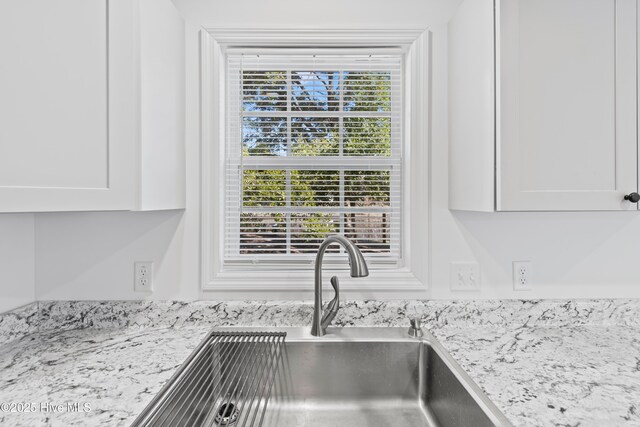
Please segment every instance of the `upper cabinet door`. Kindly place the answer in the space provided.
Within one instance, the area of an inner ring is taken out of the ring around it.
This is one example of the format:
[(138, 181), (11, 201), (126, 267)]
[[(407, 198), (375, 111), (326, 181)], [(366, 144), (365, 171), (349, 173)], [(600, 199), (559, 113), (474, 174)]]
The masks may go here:
[(184, 22), (170, 0), (3, 0), (0, 4), (0, 194), (0, 212), (16, 212), (179, 209), (185, 206), (185, 167), (184, 163), (185, 111), (185, 39)]
[[(0, 70), (0, 212), (32, 211), (131, 209), (133, 197), (133, 136), (114, 129), (114, 121), (119, 119), (110, 98), (109, 52), (108, 0), (58, 0), (54, 2), (37, 0), (4, 0), (0, 17), (0, 50), (2, 57)], [(119, 106), (126, 111), (130, 106)]]
[(636, 209), (636, 205), (623, 201), (623, 195), (637, 191), (637, 57), (636, 0), (498, 0), (495, 9), (496, 29), (496, 209), (506, 211), (575, 210), (615, 210)]

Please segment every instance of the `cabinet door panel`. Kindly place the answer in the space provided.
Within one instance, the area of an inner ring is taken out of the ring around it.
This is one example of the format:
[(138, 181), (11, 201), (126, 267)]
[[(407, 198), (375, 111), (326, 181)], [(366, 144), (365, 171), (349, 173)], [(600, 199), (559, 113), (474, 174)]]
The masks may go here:
[(110, 136), (109, 91), (108, 28), (109, 2), (105, 0), (5, 0), (0, 15), (0, 50), (2, 57), (0, 72), (0, 204), (0, 212), (25, 211), (87, 210), (130, 209), (132, 202), (131, 178), (119, 175), (129, 173), (127, 164), (135, 159), (123, 157), (119, 144), (130, 145), (131, 141), (115, 140)]
[[(0, 49), (3, 53), (3, 68), (0, 90), (4, 99), (0, 104), (2, 123), (0, 127), (0, 186), (105, 188), (107, 183), (107, 59), (105, 50), (107, 34), (104, 3), (92, 1), (35, 2), (31, 0), (17, 0), (12, 3), (11, 14), (0, 14)], [(68, 20), (70, 11), (79, 15), (75, 25), (59, 25)]]
[(619, 210), (636, 208), (623, 200), (623, 194), (635, 191), (637, 182), (636, 97), (636, 0), (501, 0), (498, 9), (497, 49), (499, 53), (498, 90), (498, 203), (498, 210)]

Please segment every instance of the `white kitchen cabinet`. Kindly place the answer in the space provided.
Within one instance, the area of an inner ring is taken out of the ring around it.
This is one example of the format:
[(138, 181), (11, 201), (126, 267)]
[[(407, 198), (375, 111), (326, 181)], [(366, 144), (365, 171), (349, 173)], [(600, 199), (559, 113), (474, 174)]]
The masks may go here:
[(449, 24), (449, 208), (458, 210), (497, 211), (636, 210), (636, 205), (624, 200), (624, 195), (638, 191), (637, 90), (637, 0), (478, 0), (465, 0)]
[(172, 209), (184, 207), (184, 22), (169, 0), (4, 0), (0, 6), (0, 212), (15, 212)]

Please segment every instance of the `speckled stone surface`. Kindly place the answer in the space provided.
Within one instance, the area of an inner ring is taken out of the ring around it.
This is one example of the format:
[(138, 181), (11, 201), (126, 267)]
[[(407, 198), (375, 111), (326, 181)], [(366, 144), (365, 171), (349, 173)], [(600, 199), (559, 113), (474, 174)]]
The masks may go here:
[(519, 426), (640, 426), (640, 331), (639, 327), (590, 325), (569, 327), (465, 328), (447, 326), (432, 330), (435, 336), (513, 424)]
[[(87, 329), (41, 332), (22, 338), (0, 348), (0, 426), (128, 426), (161, 388), (206, 334), (209, 328), (97, 329)], [(29, 412), (11, 412), (25, 409), (17, 406), (7, 408), (6, 404), (12, 402), (21, 405), (34, 403)], [(62, 409), (54, 412), (53, 408), (62, 405)], [(79, 411), (72, 406), (77, 403)]]
[[(604, 300), (579, 301), (476, 301), (346, 302), (333, 323), (339, 326), (406, 326), (408, 316), (418, 316), (515, 426), (640, 426), (640, 301)], [(311, 320), (312, 304), (302, 302), (219, 302), (49, 302), (39, 303), (39, 332), (33, 332), (0, 346), (0, 402), (61, 404), (65, 409), (60, 414), (38, 409), (31, 414), (0, 411), (0, 425), (32, 426), (45, 425), (62, 426), (129, 425), (212, 326), (308, 326)], [(90, 404), (91, 412), (69, 412), (66, 404)]]
[[(408, 324), (407, 317), (421, 317), (424, 324), (433, 327), (448, 325), (473, 326), (519, 326), (528, 325), (558, 327), (584, 325), (619, 325), (640, 326), (640, 301), (608, 300), (578, 300), (574, 301), (558, 300), (483, 300), (459, 301), (431, 300), (427, 301), (350, 301), (342, 303), (341, 308), (333, 323), (342, 326), (403, 326)], [(39, 302), (41, 329), (73, 329), (81, 327), (111, 328), (116, 327), (164, 327), (206, 323), (215, 326), (233, 325), (244, 326), (300, 326), (310, 324), (313, 310), (312, 302), (288, 301), (245, 301), (223, 302), (200, 301), (188, 302), (112, 301), (99, 302), (87, 301), (60, 302)]]
[(13, 340), (21, 338), (36, 331), (39, 326), (39, 316), (37, 303), (33, 303), (5, 313), (0, 313), (0, 345), (5, 344)]

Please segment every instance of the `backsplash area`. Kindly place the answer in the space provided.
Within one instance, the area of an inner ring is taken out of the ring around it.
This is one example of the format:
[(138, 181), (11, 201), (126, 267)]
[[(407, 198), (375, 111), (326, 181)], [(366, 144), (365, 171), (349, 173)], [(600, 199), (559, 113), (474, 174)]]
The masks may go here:
[(39, 320), (40, 316), (38, 309), (38, 303), (32, 303), (27, 305), (4, 313), (0, 313), (0, 345), (16, 339), (21, 338), (31, 333), (38, 331), (40, 324)]
[[(218, 326), (306, 326), (311, 324), (313, 306), (312, 302), (294, 301), (240, 301), (222, 302), (200, 301), (189, 302), (167, 301), (42, 301), (0, 315), (0, 343), (4, 343), (36, 331), (53, 329), (147, 327)], [(473, 301), (433, 300), (411, 301), (350, 301), (343, 303), (333, 323), (336, 326), (407, 326), (409, 317), (420, 317), (424, 325), (430, 328), (450, 325), (476, 328), (486, 326), (509, 327), (557, 327), (583, 325), (617, 325), (640, 326), (640, 300), (627, 300), (605, 299), (601, 300), (477, 300)]]

